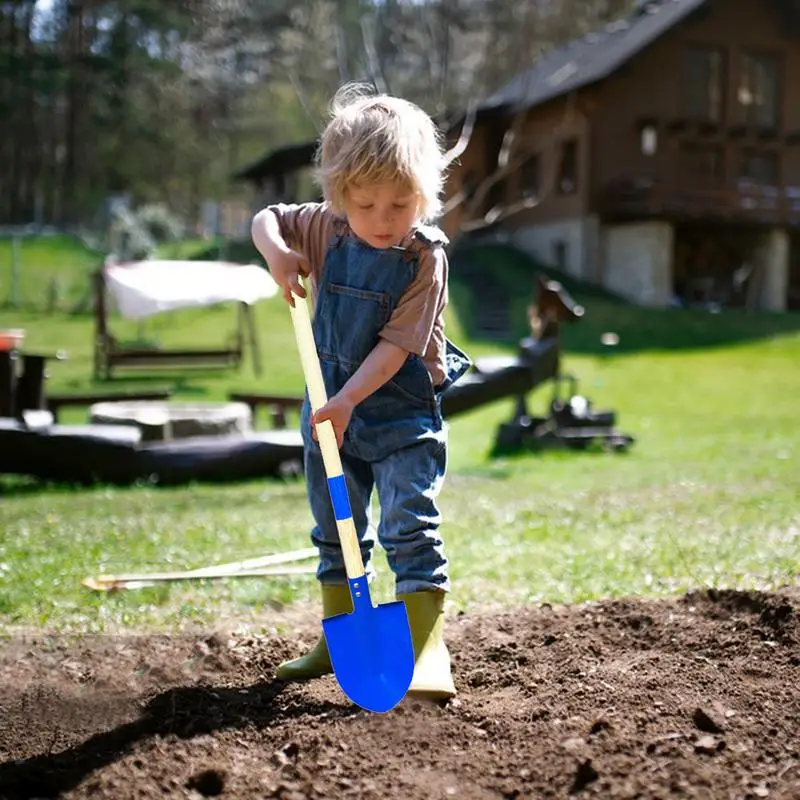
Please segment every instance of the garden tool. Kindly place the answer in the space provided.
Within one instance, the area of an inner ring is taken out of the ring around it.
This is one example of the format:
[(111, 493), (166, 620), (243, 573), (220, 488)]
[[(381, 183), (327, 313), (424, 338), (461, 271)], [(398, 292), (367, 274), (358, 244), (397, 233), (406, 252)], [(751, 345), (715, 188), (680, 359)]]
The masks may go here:
[[(334, 674), (342, 690), (352, 702), (368, 710), (381, 713), (391, 710), (403, 699), (412, 681), (415, 659), (407, 611), (404, 603), (399, 601), (373, 606), (353, 518), (334, 429), (329, 420), (316, 425), (316, 432), (323, 460), (354, 611), (323, 619), (322, 624)], [(294, 293), (291, 316), (312, 411), (316, 412), (327, 403), (327, 396), (313, 334), (307, 301)]]
[(315, 548), (306, 548), (301, 550), (267, 555), (235, 562), (214, 565), (190, 570), (147, 573), (104, 574), (97, 577), (88, 577), (81, 582), (85, 587), (98, 591), (107, 591), (148, 587), (161, 582), (208, 579), (306, 574), (315, 571), (314, 566), (286, 566), (291, 562), (304, 561), (318, 554)]

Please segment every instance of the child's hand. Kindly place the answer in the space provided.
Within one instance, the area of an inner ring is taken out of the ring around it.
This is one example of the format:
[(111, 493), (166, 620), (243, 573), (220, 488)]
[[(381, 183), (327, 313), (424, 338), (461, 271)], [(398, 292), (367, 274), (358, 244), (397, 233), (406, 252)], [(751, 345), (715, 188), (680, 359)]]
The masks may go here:
[(292, 306), (294, 306), (293, 293), (305, 299), (306, 292), (300, 281), (300, 276), (307, 276), (310, 270), (308, 263), (303, 255), (288, 247), (273, 254), (269, 261), (270, 273), (282, 290), (284, 299)]
[[(329, 399), (328, 403), (313, 414), (311, 419), (312, 427), (322, 422), (328, 420), (332, 423), (336, 437), (338, 448), (342, 447), (345, 432), (350, 422), (354, 406), (348, 399), (340, 393)], [(313, 438), (318, 439), (315, 427), (312, 432)]]
[(304, 256), (289, 247), (282, 234), (277, 217), (271, 209), (265, 208), (256, 214), (251, 225), (252, 241), (267, 263), (270, 273), (275, 281), (281, 287), (285, 301), (293, 306), (292, 292), (305, 299), (306, 294), (300, 282), (300, 276), (309, 275), (309, 266)]

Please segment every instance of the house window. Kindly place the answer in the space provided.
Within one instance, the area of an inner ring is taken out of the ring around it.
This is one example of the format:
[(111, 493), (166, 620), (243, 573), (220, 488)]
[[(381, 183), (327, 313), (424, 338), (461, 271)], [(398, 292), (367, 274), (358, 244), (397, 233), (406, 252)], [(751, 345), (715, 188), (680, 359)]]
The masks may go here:
[(560, 193), (566, 195), (574, 194), (577, 190), (578, 186), (578, 144), (576, 139), (570, 139), (562, 143), (558, 177), (558, 188)]
[(724, 151), (721, 146), (701, 144), (684, 144), (680, 150), (680, 173), (683, 182), (693, 186), (719, 185), (724, 179)]
[(683, 75), (684, 109), (686, 116), (695, 121), (720, 123), (722, 117), (724, 91), (723, 54), (720, 49), (712, 48), (691, 47), (685, 51)]
[(738, 93), (738, 100), (741, 119), (744, 124), (767, 128), (776, 129), (779, 125), (779, 113), (781, 74), (780, 63), (778, 57), (761, 54), (745, 54), (742, 59), (741, 70)]
[(651, 156), (656, 154), (658, 146), (658, 136), (656, 128), (650, 124), (641, 128), (641, 150), (644, 155)]
[(764, 186), (776, 186), (779, 182), (779, 161), (777, 153), (769, 151), (759, 151), (747, 148), (743, 153), (740, 176), (740, 180)]
[(540, 156), (537, 154), (533, 154), (522, 163), (519, 175), (521, 194), (524, 198), (538, 198), (540, 194), (540, 171), (541, 167)]

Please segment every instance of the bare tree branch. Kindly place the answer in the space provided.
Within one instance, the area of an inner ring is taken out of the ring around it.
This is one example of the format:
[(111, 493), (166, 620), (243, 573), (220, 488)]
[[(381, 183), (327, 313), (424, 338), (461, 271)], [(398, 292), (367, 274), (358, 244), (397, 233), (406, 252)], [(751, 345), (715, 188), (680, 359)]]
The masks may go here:
[(294, 89), (302, 108), (306, 115), (313, 124), (316, 131), (320, 132), (324, 126), (323, 121), (315, 113), (301, 84), (292, 70), (286, 67), (285, 72)]
[(460, 233), (472, 233), (489, 228), (510, 217), (525, 210), (536, 207), (540, 202), (539, 197), (525, 197), (506, 206), (498, 206), (493, 208), (483, 217), (470, 220), (462, 224), (460, 228)]
[[(488, 194), (495, 185), (506, 178), (509, 174), (517, 169), (533, 155), (532, 149), (518, 152), (514, 158), (510, 157), (508, 148), (501, 144), (498, 153), (495, 171), (486, 176), (478, 186), (467, 204), (466, 211), (470, 218), (484, 202)], [(520, 137), (521, 130), (524, 124), (525, 118), (524, 111), (520, 111), (514, 115), (511, 126), (504, 136), (503, 143), (517, 141)]]
[(443, 36), (440, 49), (439, 74), (439, 85), (437, 101), (437, 107), (441, 109), (446, 105), (445, 95), (449, 77), (450, 63), (451, 39), (451, 33), (449, 24), (447, 7), (444, 2), (440, 2), (437, 8), (440, 25)]
[[(449, 213), (464, 204), (467, 221), (462, 224), (462, 228), (472, 220), (493, 187), (512, 173), (517, 171), (527, 161), (536, 154), (532, 149), (526, 149), (526, 151), (518, 153), (513, 159), (509, 158), (504, 166), (500, 166), (482, 180), (471, 194), (466, 190), (462, 189), (446, 202), (443, 213)], [(494, 206), (479, 220), (484, 220), (486, 224), (492, 224), (498, 220), (500, 214), (497, 210), (501, 206)], [(538, 197), (533, 205), (537, 205), (540, 201)], [(516, 213), (523, 208), (521, 207), (513, 211)], [(525, 204), (524, 208), (534, 207)], [(531, 198), (526, 198), (526, 203)]]
[[(519, 199), (509, 202), (497, 203), (481, 214), (478, 210), (483, 208), (490, 193), (498, 184), (517, 171), (536, 154), (536, 148), (523, 136), (526, 114), (524, 99), (527, 95), (533, 72), (529, 71), (518, 90), (520, 104), (513, 114), (510, 125), (505, 132), (497, 153), (495, 169), (483, 177), (476, 187), (463, 187), (446, 201), (443, 212), (444, 216), (463, 207), (463, 214), (456, 233), (451, 239), (451, 247), (462, 235), (487, 229), (515, 215), (538, 206), (551, 190), (551, 186), (539, 186), (536, 193), (524, 193)], [(477, 114), (476, 107), (472, 106), (466, 115), (458, 141), (448, 153), (449, 161), (453, 161), (465, 152), (474, 133)], [(564, 117), (553, 127), (552, 138), (557, 138), (563, 128), (573, 121), (577, 113), (575, 93), (570, 93), (565, 102)], [(521, 28), (522, 40), (531, 43), (539, 41), (537, 34), (537, 16), (534, 9), (527, 13)]]
[(454, 146), (446, 152), (444, 157), (446, 166), (450, 164), (461, 156), (465, 152), (473, 133), (477, 116), (477, 104), (472, 102), (467, 110), (459, 138)]
[(391, 92), (382, 70), (375, 46), (375, 38), (373, 25), (374, 19), (365, 14), (360, 17), (360, 24), (362, 35), (362, 41), (367, 59), (367, 63), (371, 79), (378, 91), (387, 94)]
[(346, 83), (350, 78), (348, 63), (347, 45), (345, 32), (338, 15), (335, 19), (335, 35), (336, 57), (340, 83)]

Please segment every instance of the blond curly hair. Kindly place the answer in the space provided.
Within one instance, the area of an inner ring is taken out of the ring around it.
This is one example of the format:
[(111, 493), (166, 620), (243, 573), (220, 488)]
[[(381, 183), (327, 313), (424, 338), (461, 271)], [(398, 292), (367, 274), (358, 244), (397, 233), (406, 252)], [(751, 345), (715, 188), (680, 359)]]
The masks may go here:
[(347, 84), (337, 91), (331, 104), (331, 118), (322, 135), (316, 158), (315, 176), (322, 189), (323, 196), (335, 213), (343, 213), (347, 188), (352, 185), (364, 186), (393, 182), (405, 185), (418, 196), (419, 219), (433, 221), (441, 212), (441, 195), (445, 178), (445, 163), (440, 132), (431, 117), (418, 106), (404, 99), (384, 94), (376, 94), (372, 88), (361, 84)]

